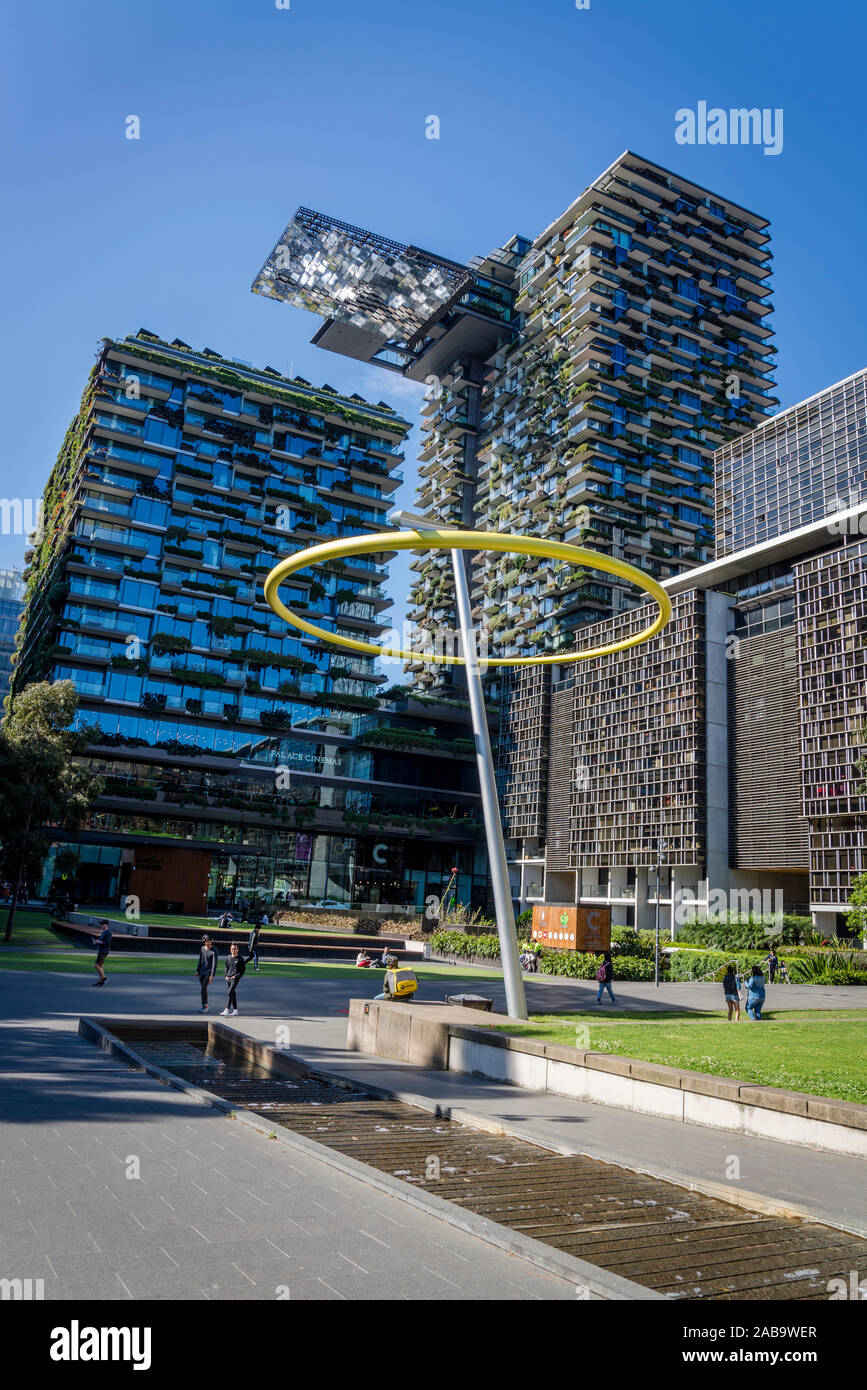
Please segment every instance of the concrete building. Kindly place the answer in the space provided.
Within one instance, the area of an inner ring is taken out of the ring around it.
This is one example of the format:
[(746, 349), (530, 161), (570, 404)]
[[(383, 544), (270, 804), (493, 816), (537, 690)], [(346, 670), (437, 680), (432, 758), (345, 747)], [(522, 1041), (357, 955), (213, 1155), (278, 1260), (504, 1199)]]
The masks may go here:
[[(313, 339), (318, 345), (427, 383), (417, 507), (444, 522), (586, 542), (664, 577), (711, 558), (713, 541), (712, 457), (715, 448), (760, 422), (772, 404), (768, 224), (762, 217), (627, 150), (535, 239), (515, 235), (489, 255), (460, 264), (299, 208), (254, 282), (254, 291), (312, 310), (326, 320)], [(529, 655), (570, 645), (576, 629), (632, 607), (634, 594), (610, 576), (578, 574), (537, 561), (479, 555), (473, 572), (476, 609), (501, 656)], [(453, 598), (448, 555), (431, 553), (415, 561), (418, 578), (410, 595), (418, 628), (434, 632), (452, 622)], [(417, 663), (412, 669), (419, 682), (442, 685), (461, 677)]]
[[(529, 720), (516, 757), (528, 763), (544, 738), (544, 753), (525, 808), (513, 810), (512, 858), (514, 895), (521, 901), (608, 903), (615, 921), (651, 926), (655, 913), (658, 863), (665, 926), (684, 899), (695, 900), (696, 911), (731, 909), (775, 910), (780, 893), (784, 911), (810, 913), (819, 930), (840, 931), (852, 878), (867, 871), (867, 798), (861, 760), (867, 751), (867, 646), (867, 466), (862, 445), (867, 429), (866, 373), (862, 372), (775, 416), (742, 442), (721, 465), (720, 486), (739, 500), (750, 492), (730, 458), (761, 459), (769, 491), (795, 498), (789, 473), (801, 474), (802, 458), (790, 445), (808, 412), (814, 417), (813, 455), (836, 460), (826, 477), (827, 499), (809, 498), (809, 522), (760, 541), (663, 582), (674, 603), (673, 620), (659, 637), (633, 651), (557, 669), (548, 711)], [(649, 604), (578, 633), (577, 647), (595, 646), (647, 624)], [(502, 750), (503, 764), (514, 765), (516, 750)]]
[[(141, 330), (125, 339), (104, 340), (45, 490), (45, 528), (29, 555), (28, 588), (12, 690), (35, 680), (73, 680), (79, 694), (78, 725), (92, 731), (90, 767), (104, 778), (104, 790), (74, 848), (80, 899), (111, 904), (129, 892), (146, 908), (195, 912), (257, 893), (268, 899), (422, 903), (456, 872), (457, 897), (478, 906), (486, 902), (486, 861), (480, 842), (472, 748), (465, 740), (468, 710), (379, 697), (383, 676), (372, 657), (350, 654), (288, 628), (263, 601), (262, 580), (278, 559), (322, 539), (381, 530), (396, 486), (406, 423), (390, 406), (308, 383)], [(285, 601), (330, 631), (377, 641), (390, 601), (383, 588), (387, 553), (304, 570), (283, 587)]]

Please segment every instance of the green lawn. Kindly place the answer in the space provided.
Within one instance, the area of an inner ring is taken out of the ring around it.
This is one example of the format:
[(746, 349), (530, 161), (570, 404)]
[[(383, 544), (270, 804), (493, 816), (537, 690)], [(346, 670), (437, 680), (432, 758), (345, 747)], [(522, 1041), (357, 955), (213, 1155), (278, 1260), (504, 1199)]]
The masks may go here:
[(655, 1017), (654, 1021), (614, 1019), (602, 1022), (586, 1014), (539, 1016), (526, 1027), (510, 1026), (505, 1032), (584, 1047), (596, 1051), (844, 1100), (867, 1104), (867, 1010), (797, 1011), (775, 1016), (766, 1014), (758, 1025), (743, 1017), (736, 1025), (723, 1019)]
[[(217, 924), (220, 913), (205, 917), (198, 915), (182, 915), (142, 913), (139, 920), (148, 925), (179, 927), (194, 933), (208, 932), (212, 935), (221, 931)], [(301, 925), (293, 927), (270, 924), (262, 928), (262, 935), (266, 937), (269, 932), (310, 933), (334, 933), (335, 928)], [(236, 919), (231, 928), (225, 930), (249, 930), (251, 925)], [(119, 921), (123, 914), (118, 910), (110, 915)], [(404, 935), (397, 930), (396, 935)]]
[[(50, 915), (44, 912), (18, 908), (13, 927), (13, 942), (29, 945), (56, 945), (58, 938), (50, 933)], [(179, 927), (197, 935), (206, 931), (212, 935), (220, 933), (215, 916), (143, 913), (139, 920), (149, 925)], [(276, 925), (263, 927), (262, 934), (266, 937), (270, 931), (294, 934), (335, 934), (335, 928), (301, 925), (292, 927)], [(81, 912), (96, 919), (105, 914), (117, 921), (122, 920), (123, 914), (120, 910), (92, 909), (84, 907)], [(0, 907), (0, 942), (5, 928), (7, 909)], [(233, 930), (249, 930), (250, 924), (235, 921)], [(393, 932), (381, 933), (387, 935), (404, 936), (397, 921)], [(350, 935), (341, 931), (340, 935)]]
[[(51, 946), (58, 948), (61, 944), (58, 937), (50, 928), (51, 917), (45, 912), (18, 908), (13, 924), (12, 945), (29, 947), (42, 946)], [(0, 911), (0, 946), (5, 930), (9, 910), (3, 907)]]
[[(0, 972), (21, 970), (88, 974), (93, 972), (94, 951), (82, 949), (31, 952), (16, 950), (14, 946), (0, 950)], [(358, 970), (353, 963), (298, 962), (263, 962), (259, 971), (262, 977), (299, 978), (331, 980), (344, 980), (351, 975), (358, 980), (360, 990), (374, 987), (380, 988), (384, 971), (373, 969), (366, 971)], [(116, 953), (110, 955), (106, 967), (106, 974), (180, 976), (193, 974), (195, 962), (193, 956), (137, 956)], [(476, 973), (490, 979), (490, 972), (475, 971), (473, 967), (457, 968), (433, 963), (420, 963), (412, 966), (419, 980), (431, 979), (460, 981)]]

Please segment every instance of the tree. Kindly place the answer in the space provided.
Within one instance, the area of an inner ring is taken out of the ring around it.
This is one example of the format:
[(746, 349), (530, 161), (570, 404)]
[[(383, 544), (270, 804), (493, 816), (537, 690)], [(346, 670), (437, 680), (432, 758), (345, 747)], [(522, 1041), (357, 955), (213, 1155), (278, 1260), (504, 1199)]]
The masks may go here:
[(854, 878), (849, 897), (849, 909), (846, 916), (847, 928), (853, 932), (862, 936), (867, 936), (867, 872)]
[(80, 829), (89, 808), (102, 786), (77, 760), (87, 751), (88, 735), (71, 729), (77, 709), (77, 693), (71, 680), (54, 683), (42, 682), (27, 686), (7, 704), (7, 716), (0, 731), (0, 785), (4, 786), (0, 806), (0, 867), (14, 886), (3, 939), (10, 942), (16, 909), (25, 877), (37, 873), (58, 830), (73, 834)]

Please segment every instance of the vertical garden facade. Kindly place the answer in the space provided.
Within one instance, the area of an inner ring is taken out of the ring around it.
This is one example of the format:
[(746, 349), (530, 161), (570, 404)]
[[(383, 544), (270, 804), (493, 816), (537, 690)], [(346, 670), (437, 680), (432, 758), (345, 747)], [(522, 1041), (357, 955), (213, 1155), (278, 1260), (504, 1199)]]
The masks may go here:
[[(484, 899), (485, 870), (478, 841), (470, 755), (460, 747), (466, 713), (459, 707), (415, 711), (379, 694), (384, 677), (373, 659), (288, 630), (263, 601), (262, 581), (277, 559), (321, 540), (381, 530), (396, 486), (407, 424), (388, 406), (338, 392), (142, 331), (124, 339), (104, 341), (45, 491), (43, 533), (28, 555), (25, 613), (19, 634), (13, 693), (34, 680), (73, 680), (79, 694), (78, 724), (92, 733), (90, 764), (103, 777), (103, 792), (72, 852), (81, 900), (108, 902), (134, 892), (145, 907), (196, 910), (255, 892), (269, 899), (420, 902), (458, 867), (461, 897)], [(283, 588), (286, 601), (328, 632), (375, 641), (384, 628), (386, 553), (306, 569)]]

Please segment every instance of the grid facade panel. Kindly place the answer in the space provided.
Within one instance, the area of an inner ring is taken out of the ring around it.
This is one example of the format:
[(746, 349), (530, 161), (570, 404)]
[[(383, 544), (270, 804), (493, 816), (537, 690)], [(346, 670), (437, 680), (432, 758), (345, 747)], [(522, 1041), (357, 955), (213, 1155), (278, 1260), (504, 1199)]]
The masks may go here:
[(865, 755), (865, 694), (867, 683), (867, 539), (817, 556), (795, 566), (799, 645), (799, 679), (804, 811), (810, 822), (811, 895), (814, 903), (834, 905), (847, 901), (853, 878), (867, 870), (867, 798), (860, 761)]

